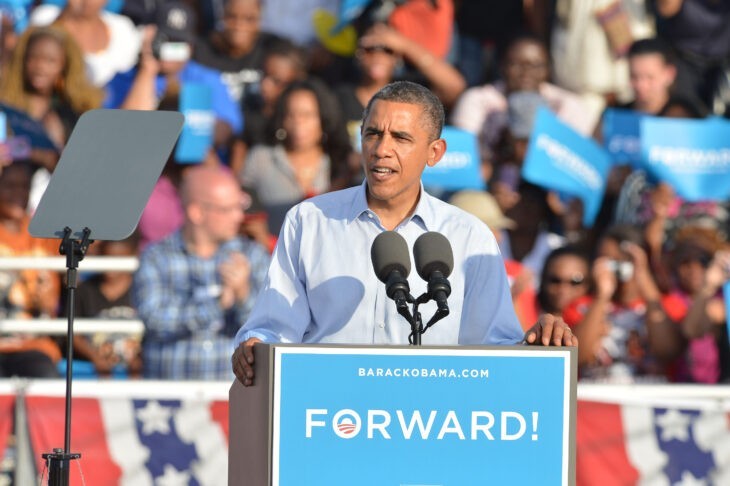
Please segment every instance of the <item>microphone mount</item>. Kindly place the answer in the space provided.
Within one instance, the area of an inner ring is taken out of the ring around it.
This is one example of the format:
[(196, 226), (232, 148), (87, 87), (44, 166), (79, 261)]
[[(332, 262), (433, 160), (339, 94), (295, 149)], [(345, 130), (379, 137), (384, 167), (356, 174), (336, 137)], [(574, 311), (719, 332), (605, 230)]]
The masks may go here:
[[(407, 320), (411, 328), (411, 332), (409, 335), (409, 344), (415, 346), (421, 346), (421, 337), (429, 328), (449, 314), (449, 309), (446, 305), (444, 309), (439, 305), (436, 311), (424, 327), (421, 314), (419, 310), (419, 306), (432, 300), (432, 293), (427, 291), (415, 299), (410, 293), (406, 293), (405, 301), (401, 302), (396, 299), (396, 304), (397, 312)], [(408, 309), (408, 303), (412, 304), (412, 311)], [(449, 285), (447, 280), (446, 285)]]

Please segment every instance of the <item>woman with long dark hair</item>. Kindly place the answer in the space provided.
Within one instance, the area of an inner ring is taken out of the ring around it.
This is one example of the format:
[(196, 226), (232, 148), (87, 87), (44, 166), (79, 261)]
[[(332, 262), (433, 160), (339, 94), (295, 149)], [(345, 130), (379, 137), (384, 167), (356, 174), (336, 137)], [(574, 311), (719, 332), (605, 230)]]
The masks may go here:
[(63, 30), (52, 27), (40, 27), (27, 29), (19, 39), (8, 67), (0, 85), (0, 100), (27, 113), (30, 117), (42, 123), (50, 137), (59, 147), (63, 147), (79, 116), (84, 112), (101, 106), (103, 91), (93, 87), (86, 76), (83, 56), (76, 42)]
[(269, 225), (271, 232), (277, 234), (285, 213), (291, 207), (305, 198), (344, 187), (347, 179), (346, 162), (350, 149), (348, 137), (335, 99), (322, 83), (312, 79), (292, 83), (282, 94), (278, 101), (268, 132), (268, 144), (253, 147), (239, 176), (243, 184), (254, 189), (269, 216)]

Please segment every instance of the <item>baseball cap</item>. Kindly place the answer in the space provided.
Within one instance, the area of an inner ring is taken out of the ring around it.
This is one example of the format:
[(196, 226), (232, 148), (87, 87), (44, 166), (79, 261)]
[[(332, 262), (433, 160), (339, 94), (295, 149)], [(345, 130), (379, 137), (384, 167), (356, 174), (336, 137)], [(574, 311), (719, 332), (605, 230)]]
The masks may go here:
[(516, 227), (516, 222), (504, 215), (494, 197), (490, 194), (484, 191), (470, 190), (464, 190), (456, 193), (451, 197), (449, 203), (475, 216), (484, 222), (492, 229), (511, 229)]
[(173, 42), (186, 42), (194, 45), (196, 38), (196, 13), (186, 4), (181, 2), (173, 1), (163, 3), (159, 8), (156, 15), (156, 24), (158, 28), (158, 33), (166, 37), (167, 40)]

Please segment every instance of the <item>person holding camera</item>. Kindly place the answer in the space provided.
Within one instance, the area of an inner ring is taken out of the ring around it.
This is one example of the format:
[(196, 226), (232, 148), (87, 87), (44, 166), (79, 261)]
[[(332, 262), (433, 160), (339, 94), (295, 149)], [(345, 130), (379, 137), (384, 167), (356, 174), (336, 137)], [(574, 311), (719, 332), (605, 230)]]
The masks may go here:
[(669, 318), (662, 301), (662, 296), (650, 269), (641, 230), (635, 227), (626, 225), (617, 225), (607, 229), (598, 242), (596, 256), (592, 266), (593, 293), (575, 301), (563, 312), (563, 318), (581, 342), (578, 355), (579, 373), (581, 379), (618, 382), (633, 382), (638, 380), (666, 381), (666, 364), (680, 356), (685, 347), (685, 341), (681, 334), (680, 327)]
[(192, 9), (182, 2), (165, 2), (159, 9), (156, 16), (156, 24), (145, 27), (143, 42), (139, 64), (130, 71), (115, 76), (107, 87), (108, 93), (104, 107), (141, 110), (179, 110), (181, 89), (187, 84), (205, 85), (210, 89), (211, 109), (215, 116), (215, 126), (213, 134), (213, 146), (218, 149), (227, 149), (234, 135), (241, 133), (243, 122), (241, 112), (230, 96), (226, 87), (220, 79), (220, 72), (203, 66), (190, 59), (197, 40), (195, 32), (196, 17)]

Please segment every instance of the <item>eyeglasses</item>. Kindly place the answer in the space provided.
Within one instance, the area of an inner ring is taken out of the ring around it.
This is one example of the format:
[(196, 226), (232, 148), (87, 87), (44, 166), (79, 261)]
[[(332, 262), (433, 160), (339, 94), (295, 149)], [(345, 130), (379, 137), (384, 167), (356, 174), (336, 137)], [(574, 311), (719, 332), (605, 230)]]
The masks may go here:
[(375, 45), (371, 46), (365, 46), (361, 47), (362, 51), (367, 54), (371, 54), (377, 52), (382, 52), (386, 54), (391, 56), (395, 54), (394, 50), (386, 46), (380, 45)]
[(583, 275), (578, 274), (568, 279), (562, 279), (559, 277), (554, 275), (548, 276), (546, 280), (548, 284), (557, 285), (568, 284), (573, 287), (582, 285), (586, 281)]
[(210, 210), (218, 213), (222, 213), (229, 214), (235, 212), (243, 212), (251, 205), (244, 202), (237, 204), (225, 205), (221, 205), (203, 201), (200, 201), (200, 206), (207, 210)]
[(534, 62), (534, 63), (529, 62), (515, 61), (511, 61), (506, 63), (506, 68), (510, 70), (515, 70), (532, 71), (532, 72), (545, 70), (549, 67), (547, 63)]

